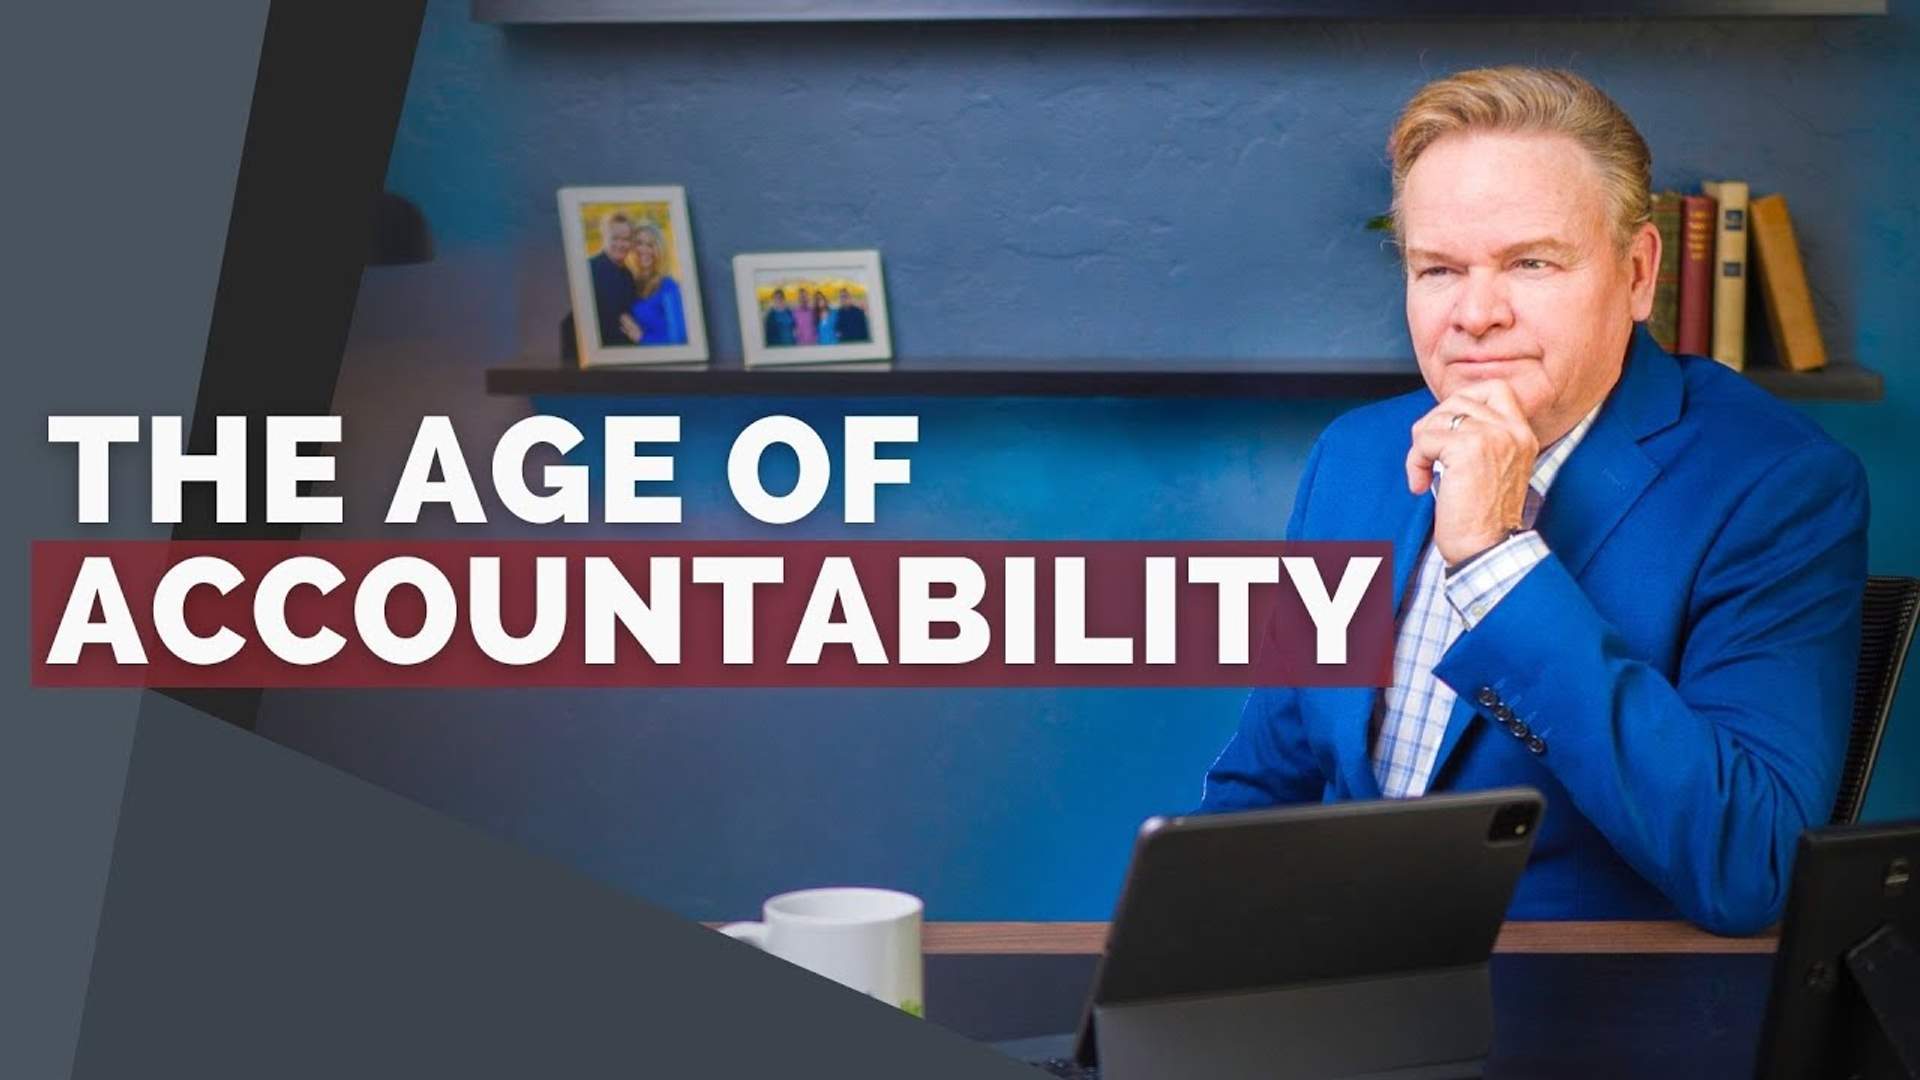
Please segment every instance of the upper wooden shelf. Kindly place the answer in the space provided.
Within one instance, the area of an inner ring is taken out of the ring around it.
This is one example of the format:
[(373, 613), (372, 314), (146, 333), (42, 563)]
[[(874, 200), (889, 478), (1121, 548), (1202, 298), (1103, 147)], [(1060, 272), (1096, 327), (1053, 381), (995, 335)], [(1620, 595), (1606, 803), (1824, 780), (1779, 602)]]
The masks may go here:
[(1731, 18), (1799, 16), (1885, 16), (1887, 0), (1567, 0), (1545, 7), (1532, 0), (1151, 0), (471, 0), (471, 16), (475, 21), (499, 24), (865, 22), (1029, 20), (1235, 19), (1432, 17), (1686, 17)]
[(1884, 396), (1883, 378), (1878, 371), (1857, 364), (1831, 363), (1825, 368), (1809, 372), (1797, 372), (1774, 366), (1759, 366), (1748, 368), (1744, 373), (1757, 384), (1781, 397), (1791, 399), (1866, 402), (1879, 402)]
[[(769, 369), (662, 370), (636, 366), (590, 368), (513, 366), (489, 368), (486, 373), (487, 393), (506, 396), (585, 395), (632, 396), (933, 396), (1358, 398), (1390, 396), (1419, 388), (1422, 379), (1408, 361), (1381, 360), (1302, 368), (1251, 367), (1199, 370), (997, 368), (951, 362), (941, 367), (898, 367), (893, 370)], [(1775, 368), (1751, 368), (1745, 374), (1783, 399), (1870, 402), (1883, 398), (1883, 381), (1879, 372), (1854, 364), (1837, 364), (1817, 372), (1797, 373)]]

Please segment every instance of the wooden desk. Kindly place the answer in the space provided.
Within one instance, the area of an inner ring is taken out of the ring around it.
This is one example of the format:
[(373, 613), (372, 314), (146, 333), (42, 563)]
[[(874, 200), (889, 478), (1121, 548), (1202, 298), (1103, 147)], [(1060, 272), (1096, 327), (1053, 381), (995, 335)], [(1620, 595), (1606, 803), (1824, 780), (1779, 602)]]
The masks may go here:
[[(1771, 975), (1775, 937), (1719, 938), (1678, 923), (1512, 923), (1503, 930), (1492, 962), (1496, 1037), (1487, 1077), (1673, 1077), (1700, 1080), (1750, 1076)], [(925, 929), (928, 1018), (973, 1039), (998, 1042), (1071, 1030), (1077, 1024), (1106, 928), (1102, 923), (929, 923)]]
[[(1511, 922), (1504, 925), (1494, 948), (1497, 953), (1591, 954), (1772, 954), (1778, 945), (1776, 931), (1742, 939), (1712, 935), (1681, 922), (1568, 922)], [(923, 947), (928, 955), (1096, 954), (1102, 951), (1108, 924), (1104, 922), (930, 922), (923, 929)]]

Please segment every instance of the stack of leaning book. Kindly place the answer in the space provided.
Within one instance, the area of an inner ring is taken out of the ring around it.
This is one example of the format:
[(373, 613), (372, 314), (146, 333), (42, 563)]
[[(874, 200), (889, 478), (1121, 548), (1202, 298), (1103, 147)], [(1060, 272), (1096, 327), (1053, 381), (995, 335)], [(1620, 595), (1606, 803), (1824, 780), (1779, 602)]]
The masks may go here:
[(1738, 371), (1747, 365), (1748, 276), (1756, 276), (1758, 293), (1781, 365), (1795, 371), (1815, 370), (1827, 364), (1804, 267), (1783, 195), (1775, 194), (1753, 199), (1745, 181), (1709, 181), (1698, 195), (1666, 191), (1653, 195), (1653, 222), (1662, 236), (1662, 256), (1649, 330), (1668, 351), (1709, 356)]

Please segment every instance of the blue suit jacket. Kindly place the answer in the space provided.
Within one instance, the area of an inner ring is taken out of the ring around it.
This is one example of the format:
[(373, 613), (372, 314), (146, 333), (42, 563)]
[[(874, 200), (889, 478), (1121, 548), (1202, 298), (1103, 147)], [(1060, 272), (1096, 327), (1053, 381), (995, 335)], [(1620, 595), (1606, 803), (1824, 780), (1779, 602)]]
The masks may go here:
[[(1670, 356), (1637, 327), (1622, 375), (1590, 430), (1555, 479), (1535, 525), (1551, 552), (1473, 629), (1462, 634), (1434, 670), (1458, 695), (1429, 785), (1431, 792), (1532, 784), (1549, 803), (1511, 918), (1685, 918), (1719, 933), (1755, 932), (1780, 916), (1798, 832), (1827, 821), (1837, 789), (1849, 722), (1866, 562), (1867, 486), (1858, 459), (1798, 413), (1710, 359)], [(1262, 688), (1250, 695), (1238, 730), (1207, 774), (1201, 810), (1220, 811), (1299, 801), (1381, 797), (1371, 768), (1369, 724), (1377, 690)], [(1395, 604), (1401, 603), (1432, 527), (1433, 497), (1409, 494), (1403, 469), (1411, 425), (1436, 403), (1426, 390), (1355, 410), (1333, 423), (1313, 447), (1295, 498), (1288, 539), (1392, 539)], [(1538, 755), (1479, 712), (1482, 690), (1504, 703), (1547, 744)]]

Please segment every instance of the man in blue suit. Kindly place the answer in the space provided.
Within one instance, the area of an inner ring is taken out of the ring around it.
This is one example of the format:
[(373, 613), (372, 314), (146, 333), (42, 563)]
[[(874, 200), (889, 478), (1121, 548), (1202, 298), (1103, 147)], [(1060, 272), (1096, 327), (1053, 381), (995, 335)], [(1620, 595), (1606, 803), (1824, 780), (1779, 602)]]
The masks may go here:
[(1627, 116), (1593, 86), (1567, 72), (1509, 68), (1464, 72), (1426, 86), (1409, 102), (1390, 139), (1396, 231), (1405, 261), (1407, 323), (1427, 389), (1351, 412), (1330, 426), (1311, 451), (1292, 507), (1288, 539), (1392, 539), (1397, 620), (1393, 685), (1384, 690), (1262, 688), (1250, 695), (1238, 730), (1207, 773), (1202, 810), (1221, 811), (1282, 803), (1533, 785), (1550, 804), (1509, 915), (1516, 918), (1685, 918), (1717, 933), (1753, 933), (1779, 918), (1799, 831), (1826, 822), (1837, 789), (1848, 725), (1866, 563), (1867, 487), (1859, 461), (1811, 422), (1712, 359), (1666, 354), (1639, 324), (1650, 315), (1661, 243), (1649, 215), (1649, 151)]

